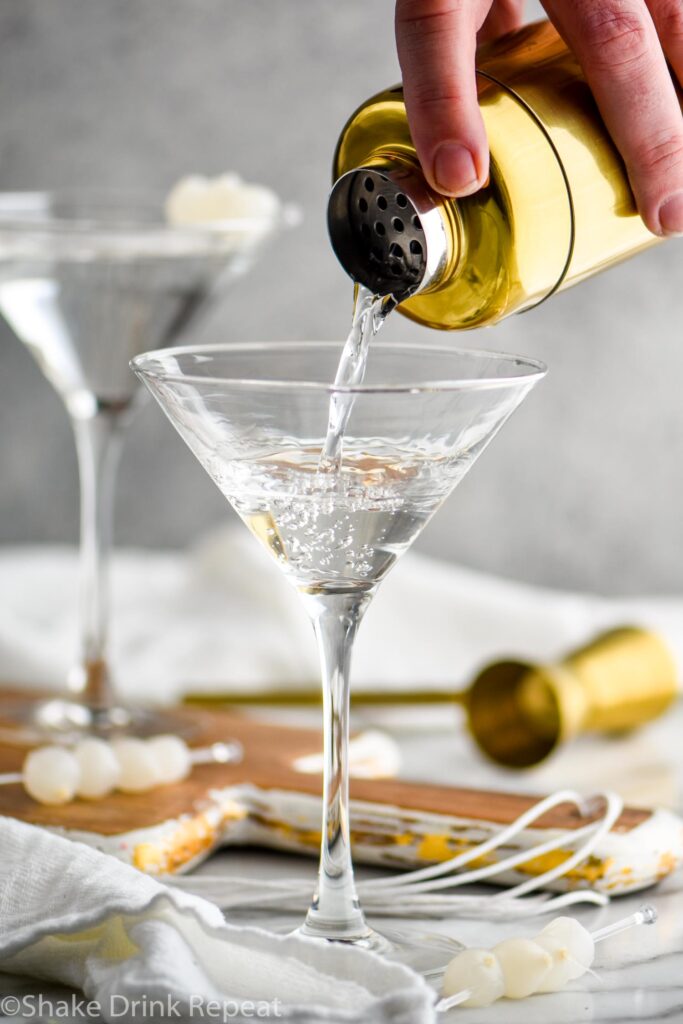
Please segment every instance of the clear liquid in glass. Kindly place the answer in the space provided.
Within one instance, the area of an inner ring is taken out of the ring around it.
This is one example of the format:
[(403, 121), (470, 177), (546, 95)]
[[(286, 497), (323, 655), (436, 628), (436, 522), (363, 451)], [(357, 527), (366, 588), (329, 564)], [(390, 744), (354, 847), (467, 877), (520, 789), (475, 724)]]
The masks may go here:
[(213, 478), (250, 530), (269, 551), (294, 586), (307, 590), (339, 592), (376, 586), (425, 525), (467, 469), (470, 459), (427, 455), (412, 451), (383, 453), (381, 442), (346, 438), (343, 461), (335, 474), (319, 472), (320, 447), (288, 447), (287, 452), (258, 458), (214, 462), (211, 470)]

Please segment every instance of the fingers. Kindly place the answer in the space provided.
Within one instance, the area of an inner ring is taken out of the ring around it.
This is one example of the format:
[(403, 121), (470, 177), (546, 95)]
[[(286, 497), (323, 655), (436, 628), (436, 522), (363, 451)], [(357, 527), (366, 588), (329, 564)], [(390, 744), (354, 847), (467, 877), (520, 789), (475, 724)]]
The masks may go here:
[(654, 23), (644, 0), (571, 0), (543, 0), (546, 10), (580, 62), (609, 131), (625, 162), (641, 216), (652, 231), (658, 234), (683, 233), (683, 117)]
[(656, 27), (663, 50), (679, 83), (683, 86), (683, 3), (679, 0), (647, 0), (648, 7)]
[(496, 38), (521, 26), (523, 22), (525, 0), (494, 0), (492, 7), (479, 33), (478, 42), (485, 42)]
[(446, 195), (463, 196), (475, 192), (488, 177), (488, 145), (477, 100), (475, 70), (476, 34), (491, 3), (478, 0), (396, 0), (396, 31), (399, 60), (402, 68), (405, 100), (412, 135), (423, 170), (432, 187)]

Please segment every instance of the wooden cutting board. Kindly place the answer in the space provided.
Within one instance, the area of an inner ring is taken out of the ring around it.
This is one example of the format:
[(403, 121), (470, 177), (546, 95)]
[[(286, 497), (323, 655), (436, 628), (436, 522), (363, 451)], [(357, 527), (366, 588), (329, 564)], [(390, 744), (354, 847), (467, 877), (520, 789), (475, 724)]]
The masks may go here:
[[(237, 738), (244, 746), (244, 759), (238, 764), (197, 765), (188, 780), (139, 795), (116, 793), (100, 801), (77, 800), (65, 806), (49, 807), (33, 802), (20, 785), (0, 786), (0, 813), (42, 826), (56, 828), (156, 874), (186, 870), (218, 846), (247, 843), (314, 853), (319, 843), (321, 777), (296, 771), (296, 759), (322, 751), (319, 731), (265, 724), (240, 714), (185, 707), (176, 710), (189, 725), (191, 747)], [(352, 781), (352, 839), (357, 860), (406, 867), (447, 859), (515, 820), (539, 798), (533, 796), (383, 779)], [(583, 868), (572, 873), (568, 885), (593, 884), (612, 892), (630, 891), (656, 881), (683, 863), (683, 822), (668, 812), (626, 808), (602, 845)], [(522, 866), (508, 877), (512, 882), (547, 869), (551, 858), (570, 856), (571, 832), (593, 819), (581, 816), (574, 805), (563, 803), (542, 817), (515, 841), (520, 848), (531, 846), (558, 830), (566, 834), (567, 847)], [(6, 743), (0, 745), (0, 772), (19, 771), (27, 748)], [(0, 729), (10, 726), (18, 692), (0, 690)]]

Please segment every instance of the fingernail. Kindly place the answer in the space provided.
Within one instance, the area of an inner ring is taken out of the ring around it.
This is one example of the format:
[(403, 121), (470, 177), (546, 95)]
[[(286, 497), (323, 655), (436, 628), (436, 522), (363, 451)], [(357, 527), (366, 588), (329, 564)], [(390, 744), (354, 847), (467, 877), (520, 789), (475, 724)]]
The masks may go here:
[(452, 142), (445, 142), (438, 147), (435, 154), (433, 164), (433, 172), (435, 181), (439, 190), (445, 194), (461, 196), (469, 195), (478, 190), (479, 182), (473, 155), (468, 148), (460, 144)]
[(665, 201), (660, 208), (659, 213), (659, 221), (662, 234), (669, 235), (678, 235), (683, 234), (683, 192), (678, 192)]

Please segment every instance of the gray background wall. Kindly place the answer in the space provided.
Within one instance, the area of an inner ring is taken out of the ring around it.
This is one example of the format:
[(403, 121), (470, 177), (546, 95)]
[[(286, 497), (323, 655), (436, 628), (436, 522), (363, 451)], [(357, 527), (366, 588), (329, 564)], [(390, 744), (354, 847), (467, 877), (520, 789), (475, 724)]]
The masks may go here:
[[(305, 210), (304, 226), (280, 240), (255, 274), (241, 282), (203, 333), (212, 339), (343, 338), (348, 322), (351, 291), (325, 240), (324, 213), (332, 148), (347, 114), (370, 93), (398, 78), (393, 39), (391, 0), (98, 0), (2, 0), (0, 7), (0, 188), (101, 184), (165, 188), (187, 171), (218, 172), (229, 167), (274, 187)], [(554, 299), (542, 308), (490, 330), (448, 339), (454, 343), (519, 351), (546, 359), (552, 372), (497, 440), (421, 539), (422, 550), (501, 574), (561, 586), (617, 593), (683, 590), (683, 329), (683, 248), (674, 241)], [(0, 544), (75, 540), (77, 493), (75, 457), (66, 415), (30, 357), (4, 325), (0, 325)], [(222, 498), (156, 409), (149, 406), (130, 431), (118, 492), (117, 536), (125, 544), (182, 545), (228, 515)], [(394, 339), (417, 339), (423, 330), (396, 317), (387, 330)]]

